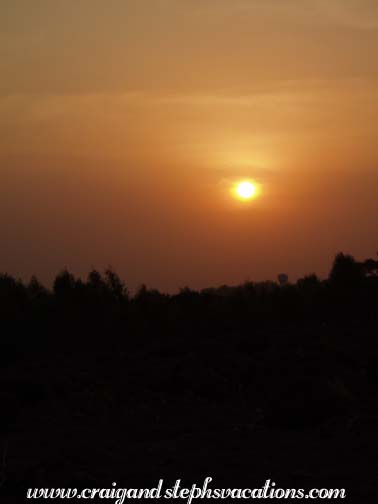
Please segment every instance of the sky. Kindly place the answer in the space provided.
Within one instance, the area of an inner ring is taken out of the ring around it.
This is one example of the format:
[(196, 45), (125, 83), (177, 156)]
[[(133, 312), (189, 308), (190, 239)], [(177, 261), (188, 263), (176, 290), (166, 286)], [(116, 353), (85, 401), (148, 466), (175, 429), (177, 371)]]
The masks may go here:
[[(27, 280), (34, 274), (48, 285), (63, 267), (84, 278), (90, 269), (112, 266), (133, 290), (142, 284), (172, 293), (185, 286), (194, 288), (272, 279), (284, 271), (292, 281), (306, 274), (327, 275), (336, 252), (343, 251), (360, 259), (377, 255), (378, 244), (378, 2), (373, 0), (48, 0), (0, 0), (0, 270)], [(237, 201), (229, 190), (238, 180), (251, 179), (259, 188), (259, 196), (248, 202)]]

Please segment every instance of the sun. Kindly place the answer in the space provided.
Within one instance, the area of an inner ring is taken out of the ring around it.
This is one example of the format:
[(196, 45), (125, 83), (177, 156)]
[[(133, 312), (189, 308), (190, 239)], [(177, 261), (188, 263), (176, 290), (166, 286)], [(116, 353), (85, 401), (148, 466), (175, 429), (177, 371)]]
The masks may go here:
[(250, 182), (246, 181), (243, 181), (237, 185), (237, 193), (240, 198), (244, 199), (248, 199), (252, 198), (255, 194), (256, 193), (256, 189), (255, 185)]
[(256, 184), (252, 182), (247, 180), (243, 180), (238, 182), (234, 185), (233, 192), (236, 198), (240, 200), (247, 201), (252, 199), (256, 197), (258, 192)]

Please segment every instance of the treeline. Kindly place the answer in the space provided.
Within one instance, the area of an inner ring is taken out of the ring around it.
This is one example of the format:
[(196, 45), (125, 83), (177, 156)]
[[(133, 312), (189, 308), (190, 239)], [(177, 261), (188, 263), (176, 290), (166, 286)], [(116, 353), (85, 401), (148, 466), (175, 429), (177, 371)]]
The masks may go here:
[(63, 331), (67, 337), (71, 333), (89, 336), (105, 332), (119, 334), (131, 326), (134, 330), (150, 328), (155, 332), (181, 329), (184, 333), (188, 328), (213, 329), (229, 327), (238, 328), (252, 325), (307, 321), (323, 323), (341, 317), (376, 321), (378, 312), (378, 261), (371, 259), (359, 262), (349, 255), (339, 253), (335, 258), (328, 278), (322, 281), (314, 274), (301, 278), (295, 283), (285, 282), (285, 275), (280, 275), (281, 282), (248, 282), (235, 287), (224, 286), (196, 291), (185, 287), (176, 294), (170, 295), (142, 286), (132, 297), (124, 283), (115, 272), (109, 269), (102, 274), (93, 269), (84, 282), (66, 270), (57, 275), (51, 289), (47, 289), (34, 277), (26, 284), (6, 274), (0, 275), (0, 318), (3, 329), (3, 339), (14, 339), (14, 333), (20, 331), (26, 336), (33, 330), (58, 333)]
[[(372, 446), (371, 460), (375, 461), (376, 429), (378, 414), (378, 261), (371, 259), (360, 262), (348, 255), (338, 253), (325, 280), (311, 274), (291, 284), (282, 273), (276, 282), (249, 282), (235, 287), (225, 286), (197, 291), (186, 288), (171, 296), (143, 286), (133, 296), (114, 271), (90, 272), (85, 281), (66, 271), (60, 272), (49, 290), (34, 277), (27, 285), (7, 275), (0, 275), (0, 370), (2, 415), (0, 421), (0, 441), (8, 439), (22, 447), (14, 454), (4, 491), (11, 495), (20, 488), (60, 486), (98, 485), (98, 466), (105, 467), (106, 482), (125, 478), (125, 468), (134, 467), (134, 476), (158, 474), (199, 479), (193, 470), (209, 445), (207, 467), (216, 474), (221, 474), (225, 459), (233, 461), (236, 453), (243, 476), (248, 483), (252, 473), (262, 478), (275, 472), (292, 486), (291, 471), (310, 465), (328, 468), (327, 438), (331, 457), (338, 453), (339, 474), (347, 475), (348, 457), (365, 457), (365, 446)], [(35, 462), (32, 439), (38, 440), (39, 459), (45, 475), (42, 483)], [(310, 478), (310, 488), (322, 485), (327, 475), (319, 472), (319, 485)], [(295, 454), (290, 468), (285, 446)], [(268, 465), (261, 464), (267, 453), (275, 454)], [(358, 458), (352, 473), (360, 474)], [(229, 482), (230, 474), (228, 465), (223, 475)], [(239, 466), (235, 465), (235, 478), (240, 476)], [(171, 456), (182, 457), (182, 466)], [(360, 481), (365, 482), (366, 474), (363, 470)], [(115, 456), (108, 464), (108, 452)], [(111, 436), (115, 444), (106, 444)], [(49, 436), (50, 444), (42, 441)]]

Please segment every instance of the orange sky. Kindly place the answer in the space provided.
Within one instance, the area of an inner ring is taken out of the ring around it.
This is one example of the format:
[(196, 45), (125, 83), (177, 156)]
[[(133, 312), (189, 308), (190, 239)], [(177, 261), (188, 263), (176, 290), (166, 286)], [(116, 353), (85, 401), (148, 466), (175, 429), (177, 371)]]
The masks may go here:
[[(111, 263), (132, 289), (142, 283), (172, 292), (185, 285), (196, 288), (248, 280), (275, 279), (279, 272), (288, 272), (292, 280), (306, 273), (327, 274), (334, 254), (342, 249), (359, 257), (374, 256), (378, 248), (378, 2), (372, 0), (85, 0), (2, 0), (0, 6), (0, 225), (1, 232), (0, 269), (27, 280), (33, 273), (48, 283), (63, 266), (82, 276), (92, 267), (102, 269)], [(232, 199), (229, 190), (236, 180), (249, 177), (260, 184), (262, 194), (251, 202), (243, 204)]]

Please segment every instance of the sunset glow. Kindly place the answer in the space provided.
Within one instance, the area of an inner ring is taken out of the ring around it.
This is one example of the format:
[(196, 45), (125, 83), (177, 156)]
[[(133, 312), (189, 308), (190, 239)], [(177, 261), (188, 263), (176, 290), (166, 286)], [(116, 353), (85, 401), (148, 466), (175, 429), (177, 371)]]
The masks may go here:
[(89, 267), (111, 264), (133, 289), (144, 283), (171, 292), (186, 284), (194, 287), (242, 281), (247, 276), (255, 280), (275, 277), (282, 269), (294, 279), (310, 269), (326, 276), (331, 256), (341, 248), (360, 257), (375, 253), (377, 248), (378, 180), (378, 58), (369, 57), (378, 51), (378, 12), (376, 0), (283, 1), (271, 0), (134, 0), (106, 2), (99, 0), (36, 0), (3, 0), (0, 4), (0, 40), (4, 49), (0, 63), (0, 226), (4, 245), (0, 251), (0, 269), (26, 279), (35, 273), (47, 284), (63, 266), (83, 276)]

